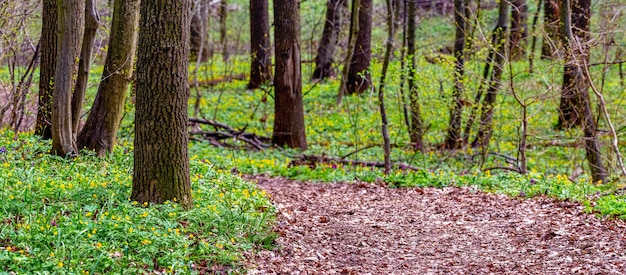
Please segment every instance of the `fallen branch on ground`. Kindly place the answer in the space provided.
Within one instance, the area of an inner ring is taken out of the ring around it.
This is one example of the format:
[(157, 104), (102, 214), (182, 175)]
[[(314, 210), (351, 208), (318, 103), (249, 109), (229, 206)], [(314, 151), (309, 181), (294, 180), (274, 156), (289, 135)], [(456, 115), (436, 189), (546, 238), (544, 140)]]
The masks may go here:
[[(213, 126), (216, 131), (206, 131), (196, 130), (188, 132), (192, 136), (202, 136), (203, 140), (207, 140), (212, 145), (219, 147), (235, 147), (231, 144), (224, 143), (224, 141), (229, 139), (242, 141), (247, 144), (258, 150), (263, 150), (272, 146), (269, 143), (270, 139), (266, 137), (262, 137), (255, 134), (245, 132), (245, 129), (237, 130), (225, 124), (207, 119), (189, 118), (189, 122)], [(199, 140), (197, 137), (192, 140)]]
[[(313, 167), (317, 166), (319, 164), (327, 163), (346, 164), (354, 166), (375, 167), (380, 168), (384, 168), (385, 166), (384, 162), (367, 161), (355, 160), (349, 160), (341, 158), (329, 157), (325, 156), (305, 155), (301, 155), (296, 158), (289, 163), (290, 167), (303, 165), (307, 165)], [(419, 171), (423, 169), (404, 163), (395, 162), (391, 162), (392, 166), (404, 170), (408, 170)]]

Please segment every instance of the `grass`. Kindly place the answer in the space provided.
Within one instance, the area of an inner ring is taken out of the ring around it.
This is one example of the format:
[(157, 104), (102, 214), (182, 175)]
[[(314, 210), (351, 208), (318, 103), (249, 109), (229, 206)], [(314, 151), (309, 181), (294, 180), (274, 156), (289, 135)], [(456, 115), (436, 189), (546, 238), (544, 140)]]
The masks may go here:
[(191, 173), (194, 208), (186, 211), (173, 202), (160, 205), (139, 204), (129, 200), (132, 170), (132, 148), (127, 144), (117, 145), (115, 152), (101, 159), (86, 153), (71, 161), (46, 154), (51, 144), (40, 140), (27, 132), (17, 135), (7, 130), (0, 130), (0, 171), (0, 217), (0, 272), (30, 273), (34, 271), (59, 274), (89, 274), (100, 273), (133, 274), (148, 272), (186, 273), (210, 269), (220, 265), (233, 272), (241, 272), (243, 267), (237, 264), (242, 258), (243, 251), (271, 247), (275, 235), (271, 230), (274, 212), (266, 194), (240, 178), (215, 168), (209, 160), (195, 156), (191, 158)]
[[(529, 74), (527, 61), (515, 62), (505, 69), (504, 80), (494, 118), (494, 134), (489, 150), (494, 153), (482, 161), (477, 151), (469, 147), (455, 152), (437, 150), (437, 145), (443, 142), (449, 117), (453, 65), (448, 58), (437, 64), (428, 63), (422, 56), (436, 51), (438, 46), (451, 42), (453, 37), (451, 18), (424, 17), (420, 20), (417, 83), (424, 122), (429, 126), (424, 138), (427, 148), (423, 153), (411, 149), (403, 115), (399, 81), (402, 71), (397, 53), (390, 69), (386, 91), (393, 160), (419, 167), (419, 171), (396, 168), (387, 176), (378, 168), (328, 162), (311, 165), (292, 165), (303, 153), (338, 157), (350, 154), (349, 159), (375, 161), (382, 160), (378, 104), (375, 92), (346, 97), (342, 106), (334, 105), (339, 79), (315, 83), (309, 81), (312, 64), (302, 64), (306, 130), (310, 149), (306, 153), (281, 147), (260, 151), (213, 147), (204, 142), (190, 141), (192, 188), (195, 208), (185, 211), (174, 202), (161, 205), (140, 205), (129, 200), (132, 170), (133, 105), (129, 99), (114, 153), (100, 159), (87, 152), (72, 161), (48, 155), (50, 143), (39, 139), (30, 133), (16, 133), (0, 129), (0, 272), (32, 273), (140, 273), (163, 272), (184, 274), (222, 268), (234, 273), (243, 272), (242, 256), (245, 251), (271, 247), (276, 234), (270, 230), (276, 213), (265, 194), (235, 174), (265, 174), (295, 179), (328, 182), (347, 181), (382, 182), (393, 188), (421, 187), (471, 186), (481, 190), (523, 198), (541, 196), (580, 202), (591, 212), (604, 216), (626, 218), (626, 196), (614, 191), (623, 187), (623, 179), (615, 177), (608, 183), (593, 184), (586, 173), (571, 181), (569, 176), (586, 165), (581, 146), (553, 146), (551, 142), (565, 143), (579, 141), (580, 131), (557, 132), (553, 130), (558, 102), (562, 63), (536, 60), (536, 71)], [(236, 80), (191, 92), (200, 94), (201, 116), (264, 136), (271, 136), (273, 119), (273, 90), (245, 91), (246, 81)], [(241, 53), (248, 35), (237, 28), (231, 31), (230, 44), (236, 44), (230, 63), (224, 63), (218, 55), (197, 69), (200, 81), (248, 72), (248, 56)], [(528, 174), (524, 175), (485, 168), (511, 165), (509, 159), (518, 157), (520, 109), (512, 94), (513, 89), (529, 106)], [(608, 69), (603, 91), (610, 105), (608, 109), (618, 128), (626, 123), (626, 104), (616, 68)], [(310, 60), (315, 48), (308, 44), (309, 36), (318, 37), (324, 1), (305, 1), (302, 14), (303, 60)], [(471, 101), (478, 86), (486, 51), (482, 50), (466, 63), (465, 99)], [(229, 15), (230, 25), (245, 26), (247, 2), (235, 1), (236, 10)], [(94, 65), (85, 108), (89, 109), (94, 96), (102, 67)], [(379, 27), (373, 35), (374, 56), (382, 55), (385, 32)], [(608, 148), (608, 136), (603, 136), (603, 153), (615, 176), (615, 157)], [(371, 69), (375, 83), (380, 77), (380, 65), (375, 57)], [(483, 32), (488, 33), (493, 11), (484, 13)], [(593, 67), (592, 73), (596, 81), (600, 80), (602, 67)], [(2, 67), (0, 79), (7, 79), (8, 72)], [(376, 1), (380, 13), (382, 2)], [(606, 129), (602, 119), (600, 129)]]

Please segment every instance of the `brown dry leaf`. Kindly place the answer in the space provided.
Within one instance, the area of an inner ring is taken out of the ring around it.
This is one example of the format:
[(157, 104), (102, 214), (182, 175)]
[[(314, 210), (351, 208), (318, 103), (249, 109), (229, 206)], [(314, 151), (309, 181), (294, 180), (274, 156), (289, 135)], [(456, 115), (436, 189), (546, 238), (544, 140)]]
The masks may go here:
[(277, 228), (281, 233), (277, 240), (278, 246), (274, 251), (262, 251), (255, 255), (249, 255), (249, 274), (510, 274), (626, 274), (626, 225), (622, 220), (603, 220), (582, 212), (583, 207), (577, 203), (558, 201), (542, 198), (519, 200), (500, 195), (481, 193), (469, 188), (420, 188), (392, 189), (366, 183), (350, 184), (340, 183), (328, 184), (292, 181), (284, 179), (256, 176), (250, 178), (258, 181), (258, 186), (269, 193), (279, 212)]

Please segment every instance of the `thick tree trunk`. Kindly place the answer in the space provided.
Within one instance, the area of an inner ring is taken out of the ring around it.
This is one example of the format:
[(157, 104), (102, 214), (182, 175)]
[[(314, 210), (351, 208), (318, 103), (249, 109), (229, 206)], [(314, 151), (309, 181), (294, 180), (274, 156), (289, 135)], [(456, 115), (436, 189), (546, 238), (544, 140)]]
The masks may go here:
[(345, 0), (327, 0), (326, 20), (321, 39), (319, 43), (318, 52), (315, 60), (316, 66), (313, 73), (313, 79), (322, 79), (333, 76), (335, 75), (332, 64), (339, 33), (341, 29), (343, 14), (343, 9), (348, 2)]
[(464, 87), (463, 83), (464, 69), (464, 55), (466, 36), (467, 22), (466, 13), (466, 6), (464, 0), (455, 0), (455, 19), (456, 31), (454, 47), (455, 67), (453, 94), (453, 107), (450, 114), (450, 123), (448, 129), (448, 133), (444, 145), (447, 149), (456, 149), (462, 144), (461, 133), (461, 128), (462, 110), (463, 106), (462, 101)]
[(58, 27), (57, 56), (56, 69), (54, 79), (54, 87), (52, 117), (52, 146), (51, 153), (61, 156), (68, 156), (75, 155), (77, 152), (75, 137), (72, 126), (72, 112), (71, 108), (73, 79), (75, 74), (74, 69), (77, 65), (83, 34), (85, 2), (80, 0), (63, 0), (58, 2)]
[(275, 76), (274, 80), (275, 96), (275, 115), (272, 142), (279, 146), (287, 146), (292, 148), (307, 149), (302, 98), (301, 62), (299, 42), (300, 38), (299, 0), (274, 0), (275, 48)]
[(501, 79), (504, 67), (507, 27), (509, 2), (505, 1), (501, 1), (499, 5), (499, 14), (498, 21), (494, 30), (494, 44), (495, 52), (493, 69), (486, 94), (482, 104), (481, 116), (479, 130), (475, 139), (472, 144), (475, 147), (479, 147), (483, 148), (483, 153), (487, 150), (493, 130), (493, 116), (496, 99), (499, 88), (501, 85)]
[(141, 5), (137, 59), (136, 102), (134, 151), (134, 169), (131, 199), (135, 201), (161, 203), (168, 201), (174, 201), (189, 209), (192, 205), (189, 169), (187, 119), (187, 108), (189, 95), (188, 78), (190, 14), (190, 0), (172, 0), (170, 1), (144, 1)]
[(408, 80), (409, 95), (411, 124), (409, 130), (409, 134), (410, 140), (413, 145), (413, 148), (420, 150), (422, 149), (423, 123), (422, 124), (421, 110), (419, 100), (419, 91), (416, 82), (417, 74), (416, 29), (417, 31), (416, 12), (416, 3), (412, 1), (408, 3), (407, 12), (407, 49), (410, 60), (407, 68), (409, 73)]
[(190, 60), (197, 60), (199, 52), (201, 54), (200, 59), (201, 62), (206, 62), (209, 58), (208, 43), (208, 39), (206, 39), (208, 27), (207, 28), (209, 17), (209, 1), (201, 0), (197, 1), (194, 1), (195, 5), (192, 9), (191, 23), (190, 30)]
[(52, 139), (51, 127), (52, 115), (52, 97), (54, 89), (54, 76), (56, 69), (57, 39), (57, 0), (43, 0), (42, 15), (42, 28), (40, 42), (40, 60), (38, 105), (35, 132), (44, 139)]
[(250, 0), (250, 20), (251, 66), (250, 79), (247, 89), (255, 89), (259, 87), (263, 84), (271, 81), (271, 60), (270, 37), (270, 32), (268, 8), (268, 0)]
[(510, 3), (512, 4), (511, 17), (511, 21), (510, 42), (509, 46), (510, 50), (509, 52), (511, 60), (519, 60), (525, 57), (526, 53), (526, 49), (528, 34), (528, 26), (527, 22), (528, 18), (528, 9), (527, 0), (514, 0)]
[(544, 30), (545, 34), (543, 40), (541, 57), (544, 59), (551, 59), (557, 56), (557, 52), (560, 47), (560, 25), (561, 23), (559, 17), (560, 12), (559, 7), (562, 0), (544, 0)]
[(112, 151), (123, 114), (126, 97), (130, 81), (132, 77), (137, 39), (140, 0), (115, 0), (114, 4), (110, 39), (102, 77), (94, 103), (87, 120), (77, 138), (78, 148), (86, 148), (96, 151), (98, 157)]
[[(563, 81), (559, 109), (558, 123), (556, 129), (566, 129), (582, 125), (584, 117), (584, 104), (583, 99), (580, 95), (583, 89), (587, 94), (588, 86), (583, 79), (581, 80), (582, 75), (579, 75), (580, 71), (580, 64), (576, 64), (576, 58), (567, 60), (564, 67)], [(565, 11), (561, 9), (561, 22), (566, 16), (572, 28), (572, 38), (581, 41), (580, 46), (583, 47), (582, 52), (576, 48), (568, 50), (575, 52), (568, 52), (567, 55), (576, 54), (587, 55), (589, 51), (584, 48), (588, 47), (583, 41), (587, 41), (588, 37), (590, 14), (590, 0), (570, 0), (571, 7), (571, 11)], [(563, 44), (569, 43), (566, 33), (562, 32)], [(586, 87), (578, 87), (581, 85)], [(566, 46), (571, 47), (571, 45)]]
[(346, 88), (347, 94), (361, 93), (366, 90), (371, 86), (371, 72), (370, 74), (369, 69), (371, 58), (371, 40), (372, 24), (373, 4), (373, 0), (361, 0), (360, 2), (358, 30), (355, 49), (353, 54), (350, 68), (346, 82)]
[(84, 23), (84, 30), (77, 77), (72, 98), (72, 124), (73, 134), (76, 136), (79, 130), (79, 126), (85, 93), (87, 88), (95, 36), (99, 23), (99, 15), (94, 0), (85, 0)]
[[(602, 161), (600, 149), (598, 142), (596, 121), (592, 112), (591, 105), (588, 93), (589, 84), (584, 75), (584, 71), (589, 69), (583, 67), (589, 65), (589, 49), (586, 44), (590, 38), (588, 34), (591, 11), (591, 0), (580, 0), (574, 1), (570, 6), (570, 0), (563, 0), (563, 4), (561, 7), (562, 34), (566, 57), (566, 61), (564, 71), (563, 93), (567, 92), (569, 97), (571, 97), (571, 104), (578, 104), (572, 107), (578, 113), (577, 116), (582, 126), (587, 160), (590, 167), (593, 182), (606, 182), (607, 171)], [(564, 99), (562, 96), (561, 106), (562, 108)], [(564, 83), (567, 77), (568, 83)]]

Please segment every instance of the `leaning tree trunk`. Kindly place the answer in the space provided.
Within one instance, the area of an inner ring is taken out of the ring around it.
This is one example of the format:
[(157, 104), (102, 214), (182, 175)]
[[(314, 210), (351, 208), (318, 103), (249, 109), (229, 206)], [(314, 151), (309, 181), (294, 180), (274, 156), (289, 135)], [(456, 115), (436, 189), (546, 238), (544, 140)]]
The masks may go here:
[(102, 78), (92, 107), (88, 118), (77, 138), (78, 148), (87, 148), (95, 151), (99, 157), (112, 151), (123, 114), (126, 96), (133, 71), (137, 38), (140, 0), (115, 0), (114, 5), (110, 38)]
[(209, 58), (208, 43), (208, 39), (206, 39), (207, 34), (209, 15), (209, 11), (210, 5), (209, 1), (199, 0), (201, 1), (194, 1), (195, 5), (192, 9), (191, 23), (190, 30), (190, 60), (198, 60), (198, 55), (201, 55), (199, 60), (202, 62), (206, 62)]
[(361, 0), (360, 3), (358, 32), (356, 40), (356, 44), (352, 58), (350, 69), (348, 73), (348, 77), (346, 81), (346, 90), (347, 94), (358, 94), (363, 92), (371, 86), (371, 72), (370, 74), (369, 69), (371, 58), (371, 40), (372, 24), (373, 4), (373, 0)]
[(316, 65), (313, 74), (313, 79), (323, 79), (329, 77), (334, 76), (333, 64), (333, 57), (335, 52), (335, 48), (341, 28), (343, 15), (343, 9), (347, 2), (346, 0), (327, 0), (326, 20), (315, 61)]
[(528, 34), (528, 26), (527, 22), (528, 18), (528, 9), (527, 0), (514, 0), (510, 3), (512, 4), (511, 17), (511, 28), (510, 33), (509, 54), (511, 60), (519, 60), (525, 57), (526, 53), (526, 49)]
[(85, 0), (84, 23), (84, 30), (81, 50), (78, 68), (78, 73), (72, 97), (72, 124), (73, 134), (76, 136), (79, 130), (79, 126), (85, 93), (87, 88), (95, 36), (99, 23), (99, 15), (94, 0)]
[(275, 98), (275, 115), (272, 142), (279, 146), (287, 146), (292, 148), (307, 149), (307, 144), (305, 130), (302, 96), (301, 66), (300, 47), (300, 35), (299, 0), (274, 0), (273, 4), (274, 8), (275, 40), (275, 76), (274, 80)]
[(508, 10), (509, 3), (506, 1), (501, 1), (499, 4), (499, 14), (498, 21), (494, 30), (494, 37), (493, 46), (495, 49), (494, 64), (488, 89), (482, 104), (481, 116), (480, 120), (479, 129), (475, 140), (473, 141), (472, 146), (482, 148), (484, 154), (487, 150), (493, 130), (493, 116), (496, 99), (499, 88), (501, 85), (501, 79), (504, 68), (506, 39), (507, 30)]
[(171, 0), (169, 1), (146, 1), (141, 4), (137, 60), (136, 102), (134, 153), (134, 169), (131, 199), (135, 201), (161, 203), (168, 201), (174, 201), (189, 209), (192, 205), (189, 169), (187, 120), (188, 118), (187, 109), (189, 94), (188, 80), (190, 11), (190, 0)]
[(56, 69), (57, 39), (57, 0), (43, 0), (42, 15), (42, 26), (40, 42), (40, 69), (38, 102), (36, 126), (35, 129), (36, 134), (40, 136), (44, 139), (52, 139), (52, 134), (51, 129), (52, 97), (54, 89), (54, 76)]
[(560, 47), (560, 30), (559, 32), (561, 21), (560, 23), (559, 15), (560, 13), (559, 8), (561, 0), (544, 0), (544, 33), (545, 31), (542, 47), (542, 51), (541, 55), (542, 59), (551, 59), (557, 56), (557, 52)]
[[(588, 34), (591, 11), (591, 0), (580, 0), (574, 1), (573, 5), (570, 5), (570, 0), (563, 0), (563, 4), (561, 8), (562, 34), (566, 57), (566, 62), (564, 66), (564, 74), (563, 93), (567, 92), (569, 97), (573, 100), (571, 104), (577, 104), (574, 108), (579, 114), (583, 131), (587, 161), (590, 167), (592, 179), (596, 183), (606, 182), (607, 170), (602, 162), (600, 148), (597, 135), (597, 127), (591, 107), (588, 91), (589, 86), (588, 79), (585, 78), (584, 71), (589, 69), (583, 67), (589, 65), (589, 48), (587, 44), (589, 40)], [(575, 27), (576, 31), (572, 31)]]
[[(566, 62), (564, 69), (562, 88), (559, 108), (558, 113), (559, 115), (556, 129), (566, 129), (582, 125), (584, 117), (584, 103), (577, 86), (585, 82), (578, 79), (582, 76), (578, 76), (579, 65), (571, 62)], [(567, 11), (561, 10), (561, 22), (566, 18), (570, 22), (573, 39), (577, 39), (581, 41), (587, 41), (589, 28), (590, 8), (586, 8), (587, 5), (590, 5), (589, 0), (573, 0), (571, 7), (571, 11)], [(567, 33), (563, 32), (563, 43), (570, 43), (566, 37)], [(584, 43), (580, 43), (581, 47), (588, 47)], [(584, 51), (579, 54), (586, 55), (588, 51)], [(564, 2), (562, 7), (566, 6)], [(574, 49), (576, 52), (578, 49)]]
[(407, 67), (408, 71), (408, 84), (409, 92), (410, 112), (411, 123), (409, 129), (409, 137), (414, 149), (421, 150), (423, 145), (422, 138), (424, 132), (421, 114), (421, 110), (419, 100), (419, 93), (416, 81), (417, 75), (417, 71), (416, 32), (417, 23), (416, 20), (416, 3), (413, 1), (409, 1), (407, 8), (407, 49), (410, 60)]
[(271, 61), (270, 38), (270, 30), (268, 8), (268, 0), (250, 0), (250, 22), (251, 64), (250, 79), (247, 89), (255, 89), (259, 87), (263, 84), (271, 81)]
[(56, 69), (54, 79), (54, 89), (52, 109), (52, 146), (51, 153), (61, 156), (68, 156), (75, 155), (77, 152), (75, 137), (72, 126), (72, 111), (71, 107), (72, 97), (72, 90), (74, 75), (74, 69), (79, 58), (79, 52), (82, 42), (84, 19), (85, 1), (77, 0), (63, 0), (58, 2), (58, 32), (57, 55)]
[(454, 0), (455, 10), (455, 19), (456, 31), (454, 47), (455, 65), (454, 83), (453, 92), (453, 108), (450, 114), (450, 123), (448, 129), (448, 133), (444, 145), (447, 149), (457, 149), (461, 144), (461, 122), (463, 105), (462, 100), (464, 87), (463, 83), (464, 71), (464, 53), (466, 37), (467, 22), (466, 13), (466, 6), (463, 0)]

